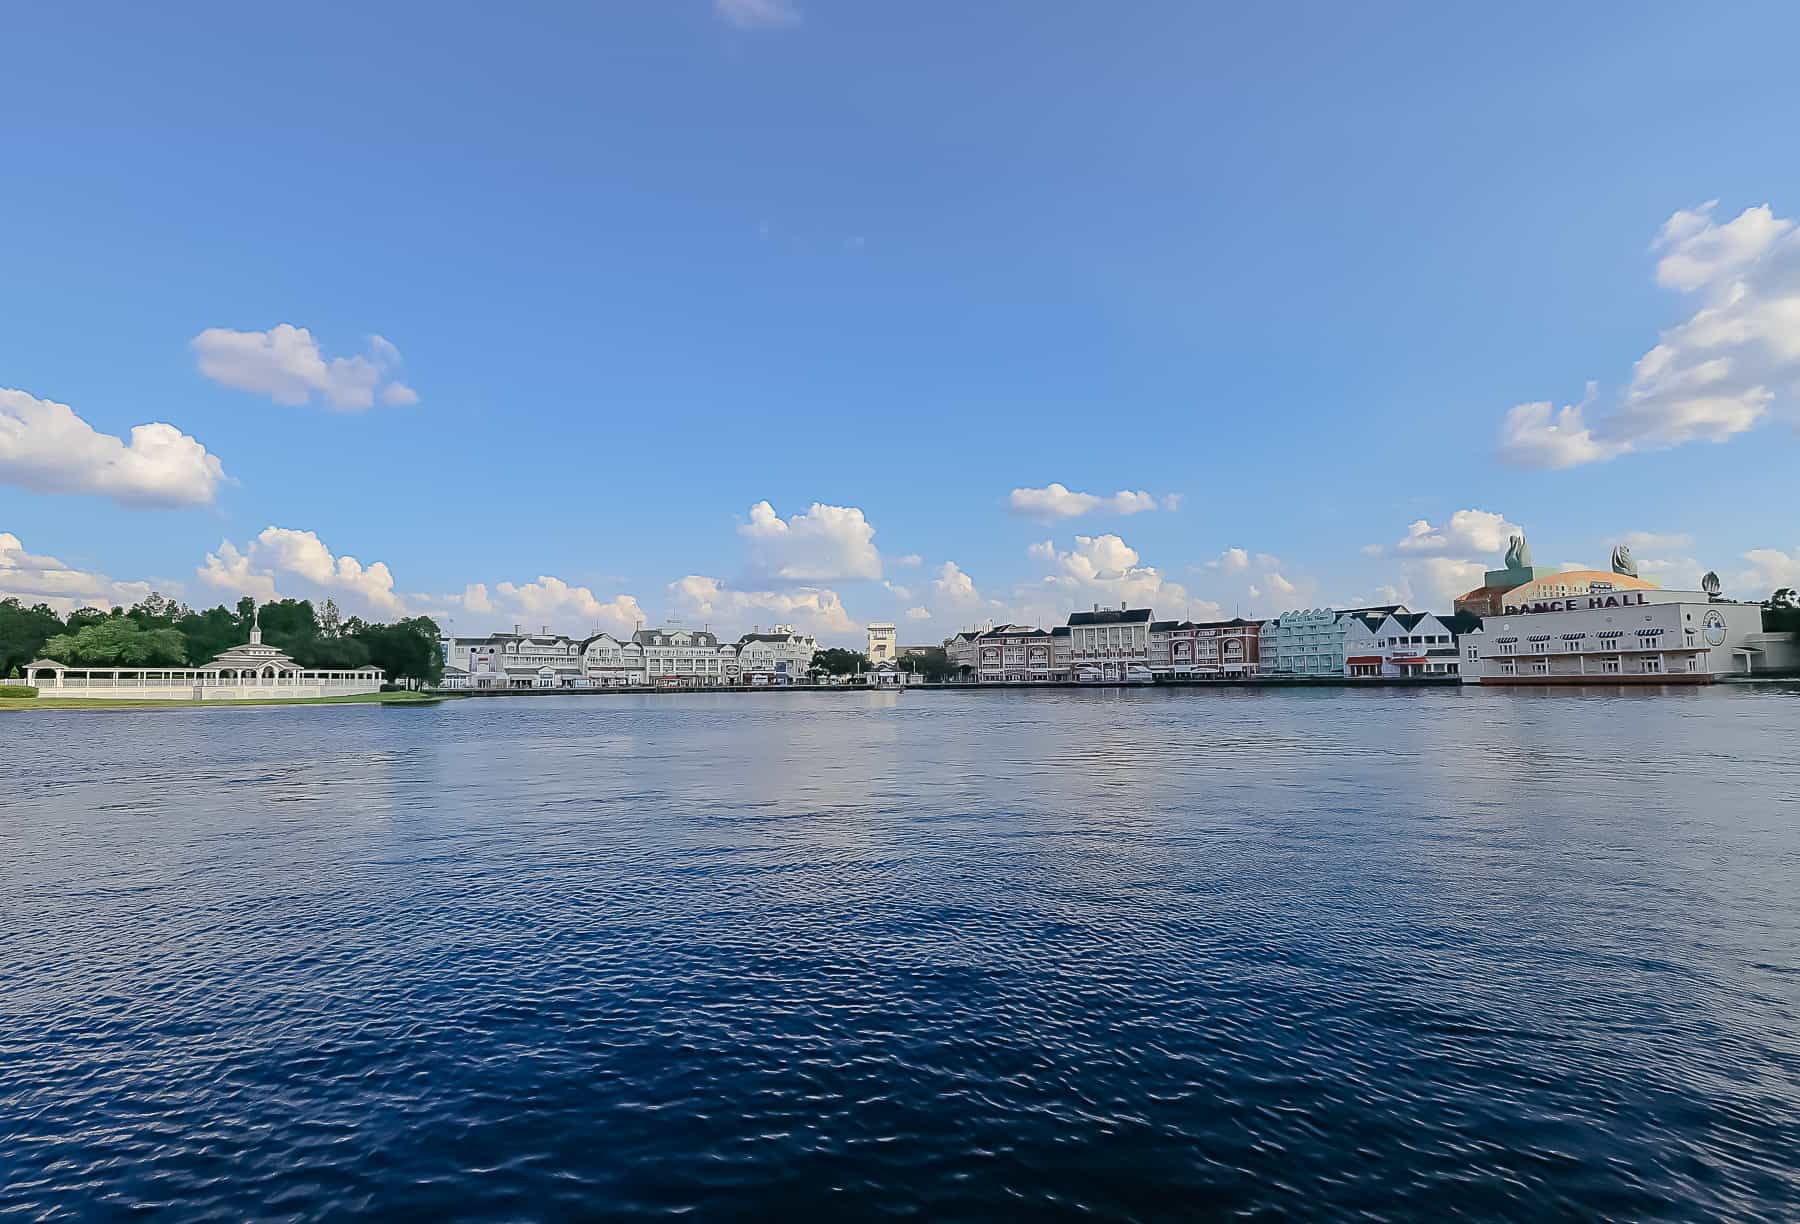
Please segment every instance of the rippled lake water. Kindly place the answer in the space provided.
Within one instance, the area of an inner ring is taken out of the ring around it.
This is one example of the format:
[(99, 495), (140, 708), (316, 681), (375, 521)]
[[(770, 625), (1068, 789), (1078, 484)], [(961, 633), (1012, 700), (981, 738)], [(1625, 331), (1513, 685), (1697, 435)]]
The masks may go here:
[(1800, 1207), (1800, 691), (1727, 687), (1688, 693), (1403, 691), (786, 694), (475, 700), (426, 709), (341, 708), (35, 713), (0, 718), (0, 1214), (102, 1216), (161, 1207), (170, 1218), (662, 1216), (833, 1218), (1257, 1217), (1794, 1219)]

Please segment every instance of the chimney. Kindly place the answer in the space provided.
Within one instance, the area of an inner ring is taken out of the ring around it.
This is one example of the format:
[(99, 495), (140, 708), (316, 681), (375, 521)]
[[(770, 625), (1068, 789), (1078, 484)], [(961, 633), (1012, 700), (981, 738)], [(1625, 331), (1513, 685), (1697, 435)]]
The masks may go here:
[(1120, 604), (1120, 611), (1123, 612), (1127, 610), (1127, 606), (1126, 601), (1122, 600)]
[(521, 623), (515, 622), (513, 629), (513, 634), (520, 637), (522, 628)]

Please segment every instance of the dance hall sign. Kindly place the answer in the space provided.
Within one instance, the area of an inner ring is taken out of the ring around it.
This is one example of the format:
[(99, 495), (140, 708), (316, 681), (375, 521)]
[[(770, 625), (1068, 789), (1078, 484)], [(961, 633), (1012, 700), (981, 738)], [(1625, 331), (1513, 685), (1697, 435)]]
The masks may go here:
[(1645, 593), (1639, 590), (1606, 594), (1594, 594), (1558, 599), (1531, 602), (1515, 606), (1509, 606), (1504, 610), (1507, 615), (1549, 612), (1563, 612), (1605, 609), (1629, 608), (1646, 605), (1650, 602)]

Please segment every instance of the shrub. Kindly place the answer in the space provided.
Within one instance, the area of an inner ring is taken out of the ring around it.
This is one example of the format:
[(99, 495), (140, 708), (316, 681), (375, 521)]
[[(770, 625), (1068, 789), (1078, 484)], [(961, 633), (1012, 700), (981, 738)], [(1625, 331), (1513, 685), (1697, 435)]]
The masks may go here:
[(35, 686), (24, 684), (0, 684), (0, 698), (34, 698), (39, 694)]

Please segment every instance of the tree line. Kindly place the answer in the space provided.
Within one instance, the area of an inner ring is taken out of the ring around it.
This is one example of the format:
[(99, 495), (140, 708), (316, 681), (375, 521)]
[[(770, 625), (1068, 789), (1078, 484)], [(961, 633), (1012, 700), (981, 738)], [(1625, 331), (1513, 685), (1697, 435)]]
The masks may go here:
[[(202, 667), (227, 649), (247, 642), (257, 605), (246, 596), (234, 606), (197, 611), (155, 592), (131, 608), (81, 608), (63, 617), (43, 603), (28, 607), (15, 597), (0, 599), (0, 676), (15, 676), (20, 668), (43, 656), (76, 667)], [(309, 600), (284, 599), (261, 605), (260, 622), (264, 642), (285, 652), (305, 669), (351, 670), (371, 665), (383, 670), (390, 681), (436, 684), (442, 675), (438, 625), (428, 617), (411, 617), (387, 624), (343, 616), (330, 598), (316, 610)]]

